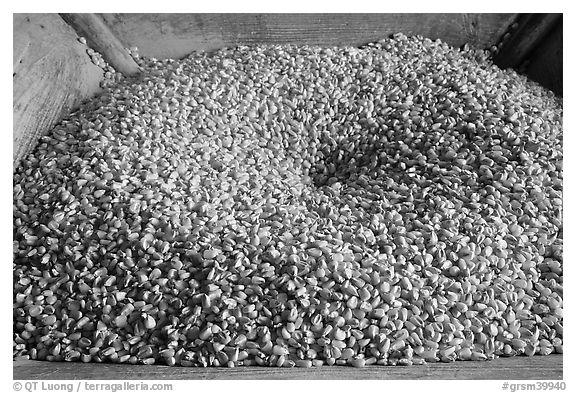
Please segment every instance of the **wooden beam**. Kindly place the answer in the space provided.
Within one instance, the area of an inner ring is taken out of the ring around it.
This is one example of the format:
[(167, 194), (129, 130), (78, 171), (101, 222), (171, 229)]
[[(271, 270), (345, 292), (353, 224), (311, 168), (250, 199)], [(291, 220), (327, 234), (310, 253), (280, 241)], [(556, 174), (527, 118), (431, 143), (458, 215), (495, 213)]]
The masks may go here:
[(124, 47), (120, 41), (98, 15), (89, 13), (65, 13), (60, 15), (79, 35), (84, 37), (91, 48), (99, 52), (108, 63), (118, 71), (125, 75), (134, 75), (140, 71), (137, 64)]
[(520, 14), (517, 22), (517, 28), (510, 32), (509, 37), (505, 38), (502, 45), (494, 59), (496, 64), (502, 68), (514, 68), (520, 66), (531, 54), (534, 50), (562, 20), (562, 14)]

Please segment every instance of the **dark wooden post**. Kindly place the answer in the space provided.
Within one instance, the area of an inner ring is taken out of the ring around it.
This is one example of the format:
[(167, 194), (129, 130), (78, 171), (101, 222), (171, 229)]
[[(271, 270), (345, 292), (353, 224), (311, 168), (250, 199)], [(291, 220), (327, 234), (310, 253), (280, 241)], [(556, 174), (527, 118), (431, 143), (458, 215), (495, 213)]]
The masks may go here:
[(562, 20), (562, 14), (520, 14), (517, 22), (518, 26), (503, 43), (503, 46), (499, 49), (498, 53), (495, 57), (496, 64), (503, 68), (518, 67), (531, 55), (534, 50)]

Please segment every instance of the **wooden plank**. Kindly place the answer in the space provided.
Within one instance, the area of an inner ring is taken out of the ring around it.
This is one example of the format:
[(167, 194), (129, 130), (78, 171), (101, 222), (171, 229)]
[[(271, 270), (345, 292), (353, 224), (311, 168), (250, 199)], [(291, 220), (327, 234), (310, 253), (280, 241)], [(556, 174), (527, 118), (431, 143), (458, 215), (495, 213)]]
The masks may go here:
[(401, 32), (410, 35), (421, 35), (434, 39), (439, 38), (454, 46), (460, 46), (466, 43), (476, 47), (487, 48), (496, 43), (517, 14), (100, 14), (122, 42), (128, 46), (137, 46), (143, 56), (162, 58), (181, 58), (193, 51), (207, 51), (229, 46), (259, 44), (302, 44), (332, 46), (343, 45), (361, 45), (381, 39), (395, 33)]
[(101, 54), (106, 61), (118, 71), (125, 75), (133, 75), (139, 72), (138, 66), (122, 44), (111, 31), (98, 15), (87, 13), (82, 14), (78, 13), (64, 13), (60, 15), (78, 34), (86, 39), (89, 46)]
[(20, 161), (36, 144), (40, 136), (46, 133), (59, 121), (70, 112), (83, 100), (94, 95), (100, 90), (99, 84), (103, 76), (102, 70), (91, 62), (86, 52), (86, 46), (77, 41), (75, 32), (56, 14), (13, 14), (13, 163), (16, 168)]
[(114, 364), (80, 363), (63, 363), (32, 361), (15, 361), (13, 365), (13, 376), (14, 380), (95, 379), (125, 379), (148, 380), (161, 379), (165, 380), (220, 379), (371, 379), (405, 380), (409, 379), (486, 380), (563, 380), (563, 355), (552, 355), (547, 356), (502, 358), (484, 362), (471, 362), (437, 363), (420, 366), (401, 367), (397, 366), (371, 366), (360, 369), (351, 367), (327, 366), (309, 369), (295, 368), (244, 367), (232, 368), (194, 368)]

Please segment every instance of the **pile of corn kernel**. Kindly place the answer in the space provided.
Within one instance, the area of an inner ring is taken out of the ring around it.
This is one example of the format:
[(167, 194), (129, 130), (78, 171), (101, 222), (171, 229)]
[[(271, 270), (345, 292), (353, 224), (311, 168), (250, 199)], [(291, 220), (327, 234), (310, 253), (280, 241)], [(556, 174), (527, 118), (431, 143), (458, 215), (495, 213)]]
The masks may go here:
[(399, 35), (363, 47), (253, 46), (193, 54), (182, 60), (137, 59), (143, 69), (139, 78), (119, 78), (106, 84), (104, 92), (56, 126), (14, 172), (14, 357), (44, 360), (197, 366), (240, 366), (315, 367), (323, 365), (405, 365), (563, 352), (562, 166), (562, 102), (552, 93), (510, 70), (499, 70), (484, 51), (455, 49), (439, 41)]

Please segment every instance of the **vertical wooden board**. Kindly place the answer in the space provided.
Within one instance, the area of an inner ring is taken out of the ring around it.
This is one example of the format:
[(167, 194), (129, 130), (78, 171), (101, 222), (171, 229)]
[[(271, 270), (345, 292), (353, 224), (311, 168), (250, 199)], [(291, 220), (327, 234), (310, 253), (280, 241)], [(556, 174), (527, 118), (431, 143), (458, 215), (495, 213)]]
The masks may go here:
[(504, 35), (501, 45), (495, 58), (496, 64), (502, 68), (518, 67), (551, 32), (562, 18), (562, 14), (548, 13), (550, 14), (519, 14), (515, 24), (516, 28), (509, 31)]
[(538, 82), (555, 93), (561, 96), (563, 95), (563, 25), (561, 21), (546, 39), (539, 45), (529, 57), (528, 63), (526, 66), (526, 74), (529, 78)]
[(439, 38), (454, 46), (460, 46), (466, 43), (481, 48), (487, 48), (496, 43), (509, 25), (514, 19), (516, 14), (101, 14), (106, 22), (126, 46), (138, 46), (142, 55), (160, 58), (181, 58), (193, 51), (205, 51), (230, 46), (255, 44), (362, 45), (400, 32), (410, 35), (420, 35), (434, 39)]
[(86, 52), (87, 47), (79, 42), (75, 33), (57, 14), (13, 14), (13, 161), (15, 169), (23, 157), (34, 148), (40, 136), (45, 134), (58, 122), (75, 108), (81, 101), (94, 95), (100, 90), (99, 85), (103, 75), (102, 70), (93, 64)]

